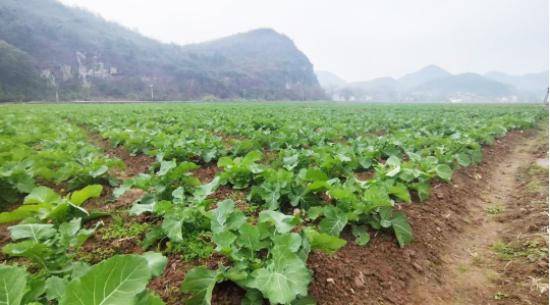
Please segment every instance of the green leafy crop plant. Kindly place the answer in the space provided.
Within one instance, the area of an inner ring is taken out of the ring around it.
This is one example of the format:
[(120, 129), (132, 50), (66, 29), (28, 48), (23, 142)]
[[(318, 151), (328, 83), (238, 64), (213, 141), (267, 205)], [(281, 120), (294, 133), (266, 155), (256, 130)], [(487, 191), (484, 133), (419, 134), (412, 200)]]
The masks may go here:
[[(129, 207), (129, 213), (148, 219), (141, 246), (169, 254), (178, 253), (187, 259), (202, 258), (214, 252), (226, 259), (214, 269), (200, 266), (188, 271), (180, 289), (190, 295), (189, 304), (209, 304), (216, 284), (223, 281), (232, 281), (247, 291), (242, 304), (258, 304), (265, 300), (273, 304), (313, 304), (314, 300), (307, 296), (308, 286), (314, 276), (305, 264), (310, 251), (337, 252), (350, 242), (367, 247), (374, 232), (381, 231), (394, 235), (396, 244), (404, 248), (415, 239), (407, 218), (407, 205), (429, 199), (433, 181), (451, 182), (457, 169), (479, 163), (483, 158), (482, 149), (510, 131), (528, 129), (547, 116), (543, 107), (532, 105), (379, 105), (280, 102), (276, 103), (216, 103), (93, 105), (4, 105), (0, 125), (0, 186), (3, 201), (18, 204), (7, 213), (46, 203), (48, 208), (28, 213), (14, 220), (23, 225), (34, 225), (40, 236), (37, 243), (51, 248), (53, 253), (67, 252), (73, 271), (65, 270), (53, 281), (66, 288), (65, 292), (52, 293), (51, 303), (72, 304), (72, 297), (63, 295), (70, 289), (87, 289), (85, 280), (76, 280), (90, 268), (71, 254), (87, 231), (95, 229), (78, 203), (74, 204), (72, 195), (54, 195), (44, 189), (44, 182), (67, 185), (70, 191), (94, 184), (115, 185), (113, 196), (118, 199), (131, 189), (142, 189), (140, 197)], [(105, 138), (114, 146), (122, 145), (131, 153), (149, 155), (157, 160), (150, 170), (118, 183), (109, 177), (109, 169), (122, 165), (117, 161), (104, 157), (99, 149), (88, 142), (80, 126)], [(127, 290), (135, 292), (133, 297), (119, 296), (129, 304), (160, 304), (158, 298), (143, 290), (150, 275), (144, 274)], [(48, 273), (42, 270), (33, 270), (24, 280), (13, 281), (13, 295), (25, 299), (33, 278)], [(58, 242), (70, 223), (76, 228), (77, 219), (82, 222), (80, 230), (73, 229), (73, 244)], [(138, 256), (129, 256), (129, 265), (145, 263)], [(49, 270), (56, 270), (55, 261), (45, 261)], [(68, 213), (53, 213), (59, 206), (68, 208)], [(340, 238), (347, 229), (354, 241)], [(12, 240), (18, 243), (28, 241), (17, 237), (18, 229)], [(116, 236), (123, 238), (123, 229)]]

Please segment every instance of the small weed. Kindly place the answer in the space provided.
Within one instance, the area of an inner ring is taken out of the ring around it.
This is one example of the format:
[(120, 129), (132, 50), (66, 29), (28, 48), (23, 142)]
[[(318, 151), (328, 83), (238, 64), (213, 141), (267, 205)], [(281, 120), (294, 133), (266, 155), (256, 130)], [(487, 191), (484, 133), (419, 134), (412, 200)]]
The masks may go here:
[(536, 180), (531, 180), (526, 186), (527, 191), (530, 193), (539, 193), (541, 189), (542, 186), (540, 182)]
[(94, 264), (111, 257), (117, 254), (115, 249), (111, 248), (97, 248), (92, 251), (88, 252), (84, 251), (79, 251), (76, 256), (77, 259), (91, 264)]
[(527, 178), (528, 182), (526, 186), (527, 191), (531, 193), (539, 193), (545, 191), (547, 192), (548, 181), (548, 177), (549, 173), (548, 168), (542, 167), (536, 164), (531, 164), (525, 171)]
[(498, 292), (494, 295), (494, 299), (497, 300), (502, 300), (508, 297), (508, 295), (504, 293), (499, 291), (500, 292)]
[(532, 164), (528, 167), (527, 172), (527, 174), (531, 177), (535, 178), (540, 176), (547, 177), (548, 175), (548, 169), (538, 165), (539, 164)]
[(488, 206), (485, 210), (487, 214), (494, 215), (500, 214), (500, 213), (504, 212), (505, 209), (504, 206), (503, 206), (499, 204), (495, 204)]
[(113, 215), (113, 220), (111, 224), (101, 229), (99, 233), (100, 233), (103, 240), (117, 239), (131, 237), (131, 238), (138, 237), (143, 233), (149, 228), (149, 224), (146, 223), (128, 222), (120, 215)]
[(496, 242), (492, 247), (492, 249), (497, 255), (499, 259), (506, 260), (511, 260), (519, 258), (526, 258), (530, 261), (533, 262), (548, 256), (548, 250), (544, 243), (540, 242), (536, 240), (529, 240), (519, 244), (513, 244), (511, 243), (507, 244), (501, 241)]
[(235, 201), (239, 201), (247, 199), (246, 198), (245, 192), (235, 191), (229, 195), (229, 199), (231, 199)]
[(182, 258), (186, 261), (188, 261), (199, 258), (206, 258), (210, 256), (213, 252), (213, 247), (209, 241), (210, 239), (209, 234), (205, 233), (198, 234), (190, 234), (184, 237), (184, 241), (175, 243), (170, 241), (166, 243), (166, 252), (171, 253), (176, 253), (180, 254)]
[(457, 269), (460, 273), (464, 273), (468, 271), (468, 266), (464, 264), (460, 264), (457, 268)]

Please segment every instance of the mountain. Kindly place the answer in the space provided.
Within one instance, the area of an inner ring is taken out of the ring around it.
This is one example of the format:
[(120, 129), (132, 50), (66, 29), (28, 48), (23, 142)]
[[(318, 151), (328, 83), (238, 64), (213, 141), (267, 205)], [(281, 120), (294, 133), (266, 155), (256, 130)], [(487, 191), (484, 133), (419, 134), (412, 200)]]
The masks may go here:
[(497, 98), (504, 98), (512, 96), (516, 93), (512, 86), (488, 79), (478, 74), (472, 73), (463, 73), (465, 74), (452, 75), (447, 77), (439, 78), (426, 82), (416, 87), (410, 94), (416, 97), (416, 100), (433, 101), (439, 101), (448, 99), (453, 100), (479, 101), (484, 102)]
[(335, 74), (328, 71), (323, 71), (317, 70), (319, 71), (315, 71), (315, 73), (320, 84), (322, 88), (331, 88), (335, 89), (339, 87), (345, 86), (347, 83), (346, 81)]
[(40, 72), (35, 66), (32, 58), (25, 53), (4, 41), (0, 40), (0, 99), (11, 100), (38, 99), (43, 93), (50, 94), (48, 86), (40, 76)]
[(466, 73), (454, 75), (435, 65), (431, 65), (412, 73), (407, 74), (397, 79), (386, 77), (378, 78), (368, 81), (348, 83), (330, 91), (325, 88), (328, 95), (334, 100), (351, 101), (396, 102), (534, 102), (541, 101), (548, 85), (548, 73), (536, 73), (517, 76), (497, 72), (493, 72), (482, 75), (474, 73)]
[(395, 79), (390, 77), (383, 77), (361, 82), (354, 82), (347, 84), (346, 88), (349, 89), (343, 91), (344, 96), (353, 96), (357, 99), (362, 100), (387, 101), (396, 100), (400, 98), (402, 87), (401, 83)]
[[(0, 0), (0, 38), (29, 63), (48, 88), (37, 95), (25, 92), (23, 99), (52, 99), (57, 87), (60, 97), (65, 100), (84, 99), (150, 99), (152, 88), (156, 100), (200, 99), (204, 97), (266, 99), (322, 99), (323, 94), (308, 58), (300, 51), (289, 38), (270, 29), (259, 29), (208, 42), (184, 46), (161, 43), (81, 9), (65, 6), (54, 0)], [(1, 81), (0, 87), (12, 86)], [(0, 99), (9, 100), (13, 98), (5, 96)]]
[(430, 65), (423, 68), (418, 71), (411, 73), (399, 78), (399, 82), (404, 89), (411, 89), (430, 81), (451, 76), (452, 74), (437, 66), (433, 65)]
[(493, 71), (485, 74), (485, 77), (499, 82), (513, 86), (524, 93), (536, 96), (543, 97), (545, 93), (549, 83), (549, 76), (548, 71), (537, 73), (533, 73), (521, 75), (512, 75), (500, 72)]

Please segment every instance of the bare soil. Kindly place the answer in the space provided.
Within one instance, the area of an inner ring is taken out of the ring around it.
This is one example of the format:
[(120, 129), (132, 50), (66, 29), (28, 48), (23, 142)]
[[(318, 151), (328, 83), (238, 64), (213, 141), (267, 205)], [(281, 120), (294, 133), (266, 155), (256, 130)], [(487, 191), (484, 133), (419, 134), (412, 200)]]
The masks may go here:
[(84, 129), (87, 133), (91, 142), (104, 150), (106, 156), (120, 159), (124, 162), (125, 166), (124, 170), (119, 170), (114, 173), (117, 178), (124, 180), (132, 177), (140, 173), (145, 173), (155, 161), (153, 157), (142, 154), (132, 154), (122, 146), (118, 146), (114, 147), (109, 140), (102, 137), (96, 133), (90, 132)]
[(210, 164), (212, 165), (203, 166), (199, 168), (194, 171), (194, 175), (204, 184), (204, 183), (208, 183), (212, 181), (220, 170), (215, 164)]
[(438, 282), (417, 280), (413, 289), (412, 304), (530, 304), (548, 304), (548, 169), (537, 165), (537, 158), (540, 154), (540, 145), (544, 145), (547, 154), (547, 129), (544, 131), (530, 132), (524, 137), (515, 140), (516, 144), (508, 149), (509, 153), (496, 158), (497, 165), (490, 168), (486, 174), (489, 179), (486, 183), (482, 183), (475, 200), (470, 200), (468, 208), (473, 212), (472, 225), (466, 226), (463, 234), (454, 238), (442, 252), (441, 275)]

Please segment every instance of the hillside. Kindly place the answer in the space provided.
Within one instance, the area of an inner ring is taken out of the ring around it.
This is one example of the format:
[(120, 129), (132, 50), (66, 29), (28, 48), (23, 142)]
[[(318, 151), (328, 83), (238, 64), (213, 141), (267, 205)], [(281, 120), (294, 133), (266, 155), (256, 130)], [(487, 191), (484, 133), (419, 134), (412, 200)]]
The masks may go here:
[(343, 79), (337, 75), (328, 71), (323, 71), (317, 70), (319, 71), (315, 71), (315, 73), (320, 84), (323, 88), (331, 87), (332, 88), (336, 88), (341, 87), (347, 84), (347, 82)]
[(512, 75), (500, 72), (494, 72), (496, 71), (484, 74), (485, 77), (496, 81), (516, 87), (519, 90), (527, 94), (535, 96), (539, 96), (544, 94), (545, 88), (549, 85), (549, 80), (548, 71), (537, 73), (532, 73), (521, 75)]
[(536, 73), (517, 76), (496, 72), (488, 73), (484, 75), (473, 73), (466, 73), (454, 75), (437, 66), (431, 65), (397, 79), (386, 77), (377, 78), (367, 81), (342, 84), (337, 89), (324, 87), (328, 95), (334, 100), (353, 101), (394, 102), (526, 102), (540, 102), (544, 96), (548, 81), (547, 73)]
[(434, 65), (430, 65), (419, 70), (415, 72), (407, 74), (399, 79), (401, 86), (406, 89), (412, 89), (423, 84), (437, 79), (451, 76), (452, 74), (439, 67)]
[(47, 85), (40, 75), (40, 71), (36, 68), (33, 60), (30, 56), (4, 41), (0, 40), (0, 101), (5, 100), (39, 99), (42, 96), (50, 96), (54, 93)]
[(465, 74), (453, 75), (447, 77), (439, 78), (429, 81), (415, 88), (411, 95), (415, 96), (426, 101), (439, 101), (447, 99), (465, 99), (469, 101), (475, 101), (486, 102), (488, 98), (512, 96), (515, 93), (513, 87), (499, 82), (488, 79), (478, 74), (472, 73), (463, 73)]
[(354, 82), (350, 83), (346, 86), (347, 90), (342, 94), (349, 96), (363, 96), (365, 100), (384, 101), (392, 101), (399, 100), (402, 92), (402, 84), (397, 80), (393, 78), (389, 77), (383, 77), (362, 82)]
[[(0, 39), (5, 41), (21, 54), (25, 54), (35, 70), (40, 71), (43, 81), (49, 88), (38, 95), (30, 93), (29, 87), (23, 99), (49, 99), (57, 86), (61, 98), (65, 100), (82, 99), (150, 99), (150, 86), (153, 85), (156, 100), (198, 99), (205, 97), (267, 99), (314, 99), (323, 97), (323, 93), (313, 72), (313, 68), (307, 57), (299, 51), (289, 38), (270, 29), (260, 29), (204, 43), (185, 46), (161, 43), (81, 9), (65, 6), (54, 0), (1, 0), (0, 5)], [(7, 86), (3, 81), (0, 86)]]

